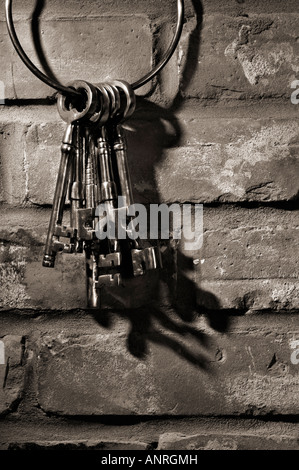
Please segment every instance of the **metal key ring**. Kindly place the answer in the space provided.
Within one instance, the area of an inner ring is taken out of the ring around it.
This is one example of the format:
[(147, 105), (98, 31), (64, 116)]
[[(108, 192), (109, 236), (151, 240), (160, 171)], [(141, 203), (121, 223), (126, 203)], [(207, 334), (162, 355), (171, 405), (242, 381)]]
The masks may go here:
[(121, 105), (120, 93), (118, 89), (115, 85), (113, 85), (110, 83), (104, 83), (103, 85), (108, 92), (110, 97), (110, 105), (111, 103), (110, 112), (110, 118), (113, 119), (119, 110)]
[(58, 94), (57, 105), (58, 111), (62, 119), (67, 122), (73, 122), (81, 120), (86, 120), (93, 116), (96, 110), (97, 100), (97, 90), (95, 86), (87, 82), (80, 80), (76, 80), (68, 85), (74, 90), (78, 90), (80, 96), (82, 97), (82, 92), (85, 92), (86, 102), (83, 109), (79, 110), (73, 106), (69, 103), (70, 106), (67, 106), (68, 97), (62, 94)]
[[(29, 58), (22, 47), (17, 36), (14, 25), (12, 11), (12, 0), (6, 0), (5, 6), (6, 20), (9, 35), (15, 49), (21, 59), (30, 71), (38, 78), (49, 86), (55, 89), (64, 95), (70, 95), (76, 97), (80, 97), (80, 92), (73, 89), (68, 86), (63, 85), (55, 79), (49, 77), (38, 69)], [(151, 71), (135, 82), (130, 86), (135, 90), (143, 86), (156, 76), (157, 73), (168, 63), (176, 48), (182, 32), (184, 19), (184, 0), (177, 0), (177, 21), (175, 33), (171, 43), (164, 56), (161, 60)]]
[(96, 111), (92, 117), (90, 119), (91, 122), (97, 124), (101, 126), (106, 123), (109, 118), (110, 112), (110, 97), (107, 90), (106, 89), (102, 84), (101, 84), (94, 85), (98, 92), (98, 95), (100, 95), (100, 109)]
[(119, 112), (116, 114), (115, 118), (119, 120), (119, 122), (131, 116), (133, 113), (135, 109), (136, 105), (136, 96), (131, 85), (125, 81), (121, 80), (115, 80), (110, 83), (118, 88), (120, 88), (123, 92), (126, 99), (124, 110), (122, 111), (120, 106)]

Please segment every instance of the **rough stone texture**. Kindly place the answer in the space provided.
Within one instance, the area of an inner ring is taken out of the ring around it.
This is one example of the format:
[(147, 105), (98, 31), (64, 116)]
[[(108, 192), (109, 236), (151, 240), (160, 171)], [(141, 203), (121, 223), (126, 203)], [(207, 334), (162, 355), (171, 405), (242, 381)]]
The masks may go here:
[(250, 280), (208, 281), (201, 281), (197, 293), (197, 302), (200, 307), (204, 307), (210, 309), (229, 309), (254, 312), (255, 311), (271, 310), (279, 312), (284, 311), (298, 310), (299, 300), (298, 290), (299, 284), (296, 280), (292, 281), (277, 279)]
[(2, 351), (0, 365), (0, 415), (8, 412), (14, 410), (20, 400), (23, 389), (24, 372), (23, 361), (23, 357), (24, 345), (22, 336), (10, 335), (5, 336), (0, 336), (1, 348)]
[(0, 212), (2, 221), (0, 239), (0, 277), (1, 281), (0, 302), (1, 308), (45, 308), (56, 309), (73, 308), (85, 306), (85, 282), (84, 278), (85, 272), (84, 260), (80, 256), (68, 258), (58, 256), (56, 269), (47, 269), (42, 267), (42, 256), (50, 213), (36, 210), (19, 210), (11, 211), (8, 207)]
[(130, 441), (120, 441), (116, 442), (96, 441), (92, 440), (88, 441), (44, 441), (31, 442), (12, 442), (3, 446), (2, 450), (33, 451), (49, 450), (54, 451), (69, 451), (73, 450), (86, 451), (118, 451), (122, 450), (129, 451), (138, 451), (147, 450), (148, 446), (146, 443)]
[(167, 276), (160, 276), (164, 295), (159, 295), (166, 303), (169, 298), (181, 304), (181, 309), (191, 312), (194, 308), (200, 311), (203, 307), (213, 311), (231, 309), (243, 311), (282, 310), (289, 311), (298, 309), (298, 282), (297, 278), (298, 268), (297, 260), (298, 242), (298, 212), (267, 208), (247, 209), (234, 207), (226, 208), (203, 208), (203, 240), (202, 247), (191, 251), (185, 249), (184, 240), (178, 244), (172, 255), (173, 265), (167, 249), (165, 253), (164, 265)]
[(2, 244), (1, 249), (1, 258), (0, 277), (2, 285), (0, 300), (0, 306), (2, 309), (13, 308), (23, 308), (60, 309), (83, 308), (86, 306), (85, 290), (85, 266), (83, 257), (79, 255), (71, 258), (59, 257), (58, 256), (55, 269), (46, 269), (42, 267), (42, 263), (43, 247), (37, 247), (11, 246)]
[[(233, 18), (222, 14), (203, 17), (203, 23), (198, 34), (197, 41), (190, 41), (189, 34), (194, 30), (194, 24), (190, 21), (184, 31), (183, 38), (180, 44), (180, 51), (181, 89), (185, 97), (193, 97), (209, 99), (237, 99), (265, 97), (289, 97), (291, 84), (299, 70), (298, 55), (298, 17), (293, 14), (285, 14), (273, 15), (269, 13), (265, 15), (252, 15)], [(184, 59), (192, 54), (198, 58), (197, 68), (191, 72), (184, 68)]]
[[(145, 117), (145, 110), (151, 111), (146, 102), (141, 102), (135, 117), (130, 123), (126, 131), (129, 150), (128, 155), (135, 198), (137, 202), (196, 202), (283, 201), (297, 199), (299, 190), (297, 175), (298, 171), (299, 126), (296, 119), (274, 117), (270, 119), (259, 115), (258, 107), (247, 117), (243, 117), (243, 112), (233, 109), (222, 116), (211, 116), (209, 112), (201, 109), (188, 108), (179, 113), (179, 130), (174, 127), (174, 115), (165, 118), (156, 119), (157, 111), (149, 117)], [(26, 113), (2, 112), (2, 122), (0, 138), (1, 175), (0, 194), (2, 201), (18, 206), (25, 201), (30, 204), (52, 204), (60, 158), (60, 144), (64, 131), (64, 124), (59, 118), (56, 107), (47, 107), (41, 112), (37, 106)], [(11, 120), (11, 124), (5, 124), (5, 119)], [(182, 134), (179, 139), (176, 133)]]
[(0, 124), (0, 202), (6, 202), (13, 205), (19, 205), (23, 203), (26, 197), (26, 173), (25, 175), (26, 159), (25, 143), (26, 125), (19, 123), (11, 123), (2, 121)]
[[(199, 269), (201, 277), (206, 280), (217, 279), (229, 280), (238, 279), (297, 279), (299, 246), (298, 241), (299, 217), (298, 218), (298, 226), (293, 228), (280, 226), (276, 227), (267, 224), (267, 221), (262, 221), (258, 227), (254, 227), (253, 223), (250, 227), (241, 227), (233, 229), (231, 227), (215, 232), (205, 232), (205, 242), (201, 253), (203, 261), (201, 261)], [(292, 248), (292, 257), (286, 246), (286, 241)]]
[(39, 357), (38, 375), (39, 386), (38, 401), (44, 411), (65, 415), (103, 415), (107, 414), (170, 415), (211, 415), (248, 414), (260, 415), (269, 414), (291, 414), (297, 412), (298, 390), (297, 366), (290, 362), (290, 340), (299, 333), (293, 330), (291, 335), (277, 327), (273, 319), (262, 329), (251, 327), (240, 329), (235, 325), (228, 335), (209, 333), (193, 326), (185, 339), (176, 340), (173, 334), (160, 329), (151, 333), (141, 329), (139, 333), (139, 344), (150, 333), (146, 356), (141, 360), (126, 351), (126, 327), (122, 327), (118, 334), (101, 333), (92, 335), (78, 335), (68, 336), (64, 334), (43, 336)]
[(227, 435), (217, 434), (199, 435), (201, 434), (187, 436), (181, 433), (167, 433), (160, 436), (157, 450), (183, 450), (187, 451), (202, 450), (296, 450), (299, 446), (297, 436), (285, 436), (278, 435), (274, 436), (254, 435), (225, 434)]
[[(151, 67), (152, 53), (152, 40), (148, 21), (145, 16), (139, 16), (135, 14), (133, 23), (131, 18), (118, 17), (90, 18), (77, 20), (73, 18), (69, 19), (51, 20), (43, 21), (40, 29), (43, 52), (49, 67), (61, 83), (68, 83), (73, 80), (82, 79), (95, 83), (110, 79), (122, 78), (130, 82), (136, 80), (149, 71)], [(1, 68), (0, 79), (5, 85), (5, 99), (24, 99), (43, 98), (54, 93), (54, 89), (50, 88), (32, 75), (15, 52), (9, 38), (5, 22), (0, 21), (0, 41), (2, 45), (0, 55), (1, 63), (5, 65)], [(21, 21), (16, 24), (17, 32), (20, 36), (22, 45), (27, 54), (34, 63), (40, 64), (32, 40), (29, 21)], [(138, 44), (138, 54), (136, 54), (136, 44)]]
[(288, 13), (293, 12), (298, 12), (298, 5), (296, 0), (287, 0), (283, 1), (277, 0), (264, 0), (262, 3), (258, 0), (229, 0), (224, 3), (220, 0), (200, 0), (203, 7), (205, 13), (216, 12), (216, 13), (220, 12), (225, 14), (230, 13), (234, 16), (240, 15), (244, 15), (248, 13), (279, 13), (284, 12)]
[[(251, 5), (235, 4), (232, 9), (226, 7), (225, 13), (208, 3), (207, 8), (200, 3), (186, 6), (186, 16), (188, 20), (185, 25), (178, 52), (170, 65), (172, 77), (180, 73), (180, 89), (184, 96), (205, 99), (235, 99), (290, 96), (290, 86), (298, 70), (298, 19), (294, 13), (294, 3), (280, 8), (279, 15), (263, 6), (259, 8), (264, 12), (258, 16)], [(134, 81), (150, 70), (152, 59), (152, 33), (175, 21), (174, 4), (161, 12), (157, 6), (146, 5), (146, 12), (142, 3), (138, 6), (122, 2), (120, 10), (109, 3), (104, 7), (97, 2), (81, 9), (74, 3), (70, 9), (67, 1), (57, 8), (51, 7), (51, 14), (46, 8), (40, 19), (41, 40), (42, 48), (50, 69), (64, 83), (76, 78), (97, 82), (112, 77)], [(18, 98), (40, 98), (52, 94), (53, 90), (34, 78), (22, 63), (10, 44), (5, 23), (0, 21), (1, 40), (4, 45), (1, 57), (3, 63), (8, 64), (3, 69), (0, 78), (5, 84), (7, 99)], [(40, 63), (33, 48), (30, 32), (30, 5), (26, 6), (17, 12), (17, 31), (22, 37), (22, 44), (34, 63)], [(166, 41), (157, 35), (160, 50), (170, 43), (173, 32), (169, 29)], [(57, 34), (62, 38), (63, 48), (57, 49)], [(156, 17), (151, 31), (149, 17)], [(186, 67), (186, 58), (194, 60), (191, 68), (189, 61)], [(174, 81), (174, 91), (178, 91), (178, 82)], [(139, 55), (134, 53), (138, 44)], [(120, 33), (125, 40), (119, 42)], [(148, 85), (141, 93), (150, 90)], [(133, 23), (130, 14), (135, 14)], [(127, 10), (125, 18), (122, 9)], [(93, 55), (99, 58), (96, 62)]]
[(189, 140), (188, 145), (177, 148), (167, 150), (161, 161), (156, 162), (155, 171), (158, 192), (161, 202), (207, 202), (218, 201), (225, 202), (248, 201), (273, 201), (288, 200), (298, 197), (299, 188), (296, 176), (299, 170), (298, 163), (298, 146), (299, 126), (296, 120), (271, 120), (263, 118), (247, 119), (234, 118), (230, 119), (203, 119), (191, 115), (183, 120), (183, 129), (189, 128), (184, 140)]
[[(144, 277), (126, 280), (124, 286), (106, 293), (103, 297), (103, 306), (111, 308), (136, 308), (154, 302), (159, 305), (179, 302), (185, 311), (204, 307), (210, 310), (234, 309), (242, 311), (275, 310), (293, 311), (299, 308), (298, 283), (297, 279), (298, 265), (298, 231), (299, 223), (297, 211), (286, 212), (280, 209), (260, 208), (250, 210), (233, 207), (229, 208), (204, 208), (204, 231), (202, 249), (190, 251), (185, 250), (183, 242), (179, 243), (172, 249), (168, 243), (162, 246), (163, 270), (149, 273)], [(58, 254), (54, 270), (42, 267), (42, 255), (48, 228), (50, 210), (12, 209), (1, 210), (2, 226), (0, 232), (0, 275), (2, 286), (0, 297), (0, 308), (69, 309), (86, 307), (85, 277), (85, 264), (84, 255)]]
[(298, 284), (297, 275), (298, 269), (296, 253), (298, 249), (298, 211), (286, 212), (282, 210), (264, 209), (254, 209), (250, 210), (231, 208), (227, 210), (204, 208), (204, 224), (203, 244), (201, 250), (185, 251), (181, 242), (181, 249), (178, 253), (177, 284), (178, 296), (184, 296), (186, 289), (196, 297), (198, 306), (210, 309), (237, 309), (249, 311), (273, 309), (274, 311), (298, 309)]
[[(91, 2), (78, 3), (78, 0), (66, 0), (62, 2), (59, 0), (53, 0), (50, 5), (45, 1), (43, 7), (38, 16), (43, 19), (80, 18), (88, 16), (99, 18), (98, 17), (111, 14), (118, 16), (120, 13), (129, 16), (137, 14), (148, 14), (154, 17), (163, 15), (175, 18), (176, 8), (176, 3), (170, 3), (165, 9), (165, 5), (156, 2), (156, 0), (124, 0), (120, 1), (110, 0), (94, 0)], [(14, 13), (17, 19), (30, 19), (32, 14), (34, 5), (28, 0), (24, 0), (14, 7)], [(190, 5), (186, 1), (187, 12), (190, 11)]]
[[(60, 157), (60, 144), (64, 126), (55, 108), (39, 99), (55, 93), (32, 76), (12, 49), (2, 14), (0, 33), (2, 68), (0, 78), (4, 83), (9, 106), (0, 106), (0, 202), (4, 204), (0, 211), (0, 339), (5, 345), (5, 358), (0, 347), (0, 413), (9, 415), (0, 422), (0, 447), (4, 449), (67, 449), (140, 450), (255, 449), (298, 449), (296, 418), (298, 411), (298, 226), (298, 154), (299, 144), (298, 107), (291, 104), (292, 82), (299, 79), (298, 46), (298, 0), (227, 0), (186, 0), (186, 19), (180, 45), (146, 97), (138, 97), (136, 111), (126, 126), (134, 194), (136, 202), (205, 203), (203, 248), (187, 251), (183, 242), (162, 242), (163, 271), (127, 282), (125, 289), (115, 289), (103, 297), (102, 311), (86, 310), (84, 256), (59, 255), (55, 269), (44, 269), (41, 264)], [(161, 58), (173, 35), (176, 1), (168, 5), (153, 0), (34, 2), (13, 2), (17, 30), (27, 53), (38, 64), (29, 28), (40, 30), (41, 42), (50, 67), (64, 83), (73, 78), (86, 78), (95, 82), (116, 76), (133, 82)]]
[[(120, 1), (110, 0), (97, 0), (79, 5), (77, 0), (66, 0), (62, 2), (58, 0), (53, 0), (50, 5), (46, 2), (40, 14), (40, 18), (56, 18), (67, 17), (71, 15), (78, 18), (88, 16), (98, 16), (110, 14), (134, 14), (138, 8), (138, 13), (148, 14), (156, 18), (163, 16), (171, 18), (174, 22), (176, 10), (176, 2), (169, 2), (166, 9), (164, 4), (155, 0), (124, 0)], [(217, 13), (231, 14), (233, 16), (243, 15), (249, 13), (265, 13), (298, 12), (297, 0), (266, 0), (262, 2), (259, 0), (228, 0), (224, 3), (220, 0), (200, 0), (193, 2), (190, 0), (185, 0), (185, 9), (186, 17), (193, 16), (196, 9), (203, 10), (204, 14)], [(24, 0), (14, 7), (14, 14), (17, 18), (30, 19), (34, 6), (30, 0)]]
[(264, 450), (297, 449), (298, 424), (279, 420), (279, 421), (261, 420), (257, 418), (240, 418), (216, 417), (212, 419), (208, 417), (176, 417), (172, 419), (165, 417), (151, 419), (139, 417), (133, 417), (130, 421), (127, 417), (112, 418), (109, 425), (107, 417), (86, 420), (78, 419), (58, 419), (54, 417), (45, 416), (43, 420), (35, 421), (31, 415), (31, 420), (26, 422), (26, 433), (20, 435), (21, 420), (0, 423), (1, 431), (0, 436), (0, 450), (12, 449), (33, 450), (95, 450), (165, 450), (181, 450), (192, 451), (200, 443), (204, 449), (208, 442), (210, 447), (237, 444), (239, 448), (253, 450), (258, 447)]
[(64, 134), (65, 124), (58, 119), (58, 122), (46, 122), (31, 126), (28, 132), (26, 142), (26, 152), (28, 156), (27, 172), (28, 182), (28, 200), (34, 204), (52, 204), (54, 195), (61, 154), (60, 149), (62, 138)]

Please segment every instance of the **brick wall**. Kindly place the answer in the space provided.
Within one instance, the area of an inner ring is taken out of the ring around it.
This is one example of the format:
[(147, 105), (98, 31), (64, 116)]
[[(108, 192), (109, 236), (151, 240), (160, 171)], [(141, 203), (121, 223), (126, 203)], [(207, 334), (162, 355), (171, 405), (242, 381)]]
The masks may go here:
[[(55, 270), (46, 270), (41, 263), (60, 156), (59, 147), (64, 127), (55, 108), (55, 92), (30, 74), (11, 47), (2, 11), (0, 23), (1, 80), (5, 86), (5, 105), (0, 106), (0, 282), (0, 375), (0, 448), (170, 449), (298, 449), (298, 402), (299, 366), (296, 354), (299, 339), (298, 242), (299, 105), (291, 104), (292, 83), (299, 78), (299, 12), (297, 0), (248, 1), (186, 0), (186, 19), (179, 47), (167, 66), (154, 82), (138, 91), (138, 104), (127, 131), (130, 164), (135, 200), (142, 203), (204, 203), (204, 241), (200, 251), (185, 251), (182, 243), (163, 243), (163, 270), (132, 281), (107, 296), (105, 311), (86, 310), (84, 258), (80, 256), (59, 256)], [(48, 66), (63, 83), (80, 78), (96, 83), (107, 78), (138, 79), (162, 56), (172, 37), (176, 2), (135, 1), (93, 1), (75, 0), (39, 2), (43, 8), (33, 11), (34, 1), (14, 1), (16, 29), (29, 56), (38, 61), (31, 30), (38, 30)]]

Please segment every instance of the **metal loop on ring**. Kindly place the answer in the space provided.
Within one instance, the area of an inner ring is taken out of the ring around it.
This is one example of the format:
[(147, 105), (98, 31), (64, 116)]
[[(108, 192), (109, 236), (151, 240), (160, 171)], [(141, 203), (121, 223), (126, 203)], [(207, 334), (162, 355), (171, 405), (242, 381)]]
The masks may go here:
[[(64, 95), (80, 96), (81, 93), (69, 87), (63, 85), (54, 79), (47, 76), (36, 67), (26, 54), (21, 45), (17, 36), (14, 25), (12, 11), (12, 0), (6, 0), (5, 6), (6, 14), (6, 22), (10, 38), (18, 55), (30, 71), (38, 78), (49, 86), (55, 89)], [(182, 31), (184, 19), (184, 0), (177, 0), (177, 23), (174, 37), (165, 55), (157, 65), (148, 73), (140, 79), (132, 84), (131, 87), (135, 90), (141, 87), (147, 83), (168, 63), (176, 48), (180, 38)]]

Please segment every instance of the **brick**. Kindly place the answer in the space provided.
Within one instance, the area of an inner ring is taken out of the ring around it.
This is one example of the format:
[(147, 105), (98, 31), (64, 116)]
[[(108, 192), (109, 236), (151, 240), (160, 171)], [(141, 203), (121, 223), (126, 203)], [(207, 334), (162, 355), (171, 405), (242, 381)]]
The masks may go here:
[[(194, 97), (204, 99), (254, 99), (263, 97), (283, 97), (289, 99), (292, 91), (290, 87), (298, 71), (298, 18), (292, 14), (285, 14), (273, 15), (270, 10), (264, 15), (258, 15), (240, 16), (235, 18), (221, 14), (203, 16), (203, 23), (196, 40), (190, 41), (190, 35), (196, 26), (191, 22), (185, 27), (180, 46), (180, 58), (181, 91), (184, 97)], [(197, 68), (190, 73), (188, 58), (193, 56), (197, 58)]]
[(293, 12), (298, 13), (298, 5), (296, 0), (287, 0), (283, 2), (276, 0), (266, 0), (262, 2), (258, 0), (229, 0), (224, 3), (220, 0), (202, 0), (203, 8), (205, 14), (213, 12), (213, 13), (217, 13), (230, 14), (233, 16), (244, 15), (248, 13), (280, 13), (284, 12), (288, 13)]
[(230, 14), (233, 16), (240, 16), (245, 15), (248, 13), (283, 13), (298, 12), (298, 5), (296, 0), (286, 0), (284, 3), (279, 0), (266, 0), (263, 2), (259, 2), (259, 0), (228, 0), (225, 4), (219, 0), (202, 0), (203, 7), (205, 14), (212, 13), (217, 13)]
[[(296, 177), (298, 170), (298, 123), (296, 119), (275, 117), (269, 118), (260, 117), (256, 108), (246, 117), (239, 111), (240, 116), (234, 116), (234, 110), (216, 117), (207, 110), (187, 107), (179, 112), (178, 130), (174, 125), (171, 117), (164, 118), (162, 111), (158, 118), (149, 108), (149, 116), (145, 117), (146, 103), (140, 105), (126, 132), (129, 150), (128, 155), (135, 198), (137, 202), (197, 202), (282, 201), (296, 199), (299, 189)], [(3, 134), (1, 158), (3, 162), (2, 171), (2, 200), (15, 205), (21, 204), (24, 200), (36, 204), (52, 204), (60, 158), (60, 144), (64, 130), (64, 124), (59, 117), (56, 108), (51, 106), (41, 109), (35, 107), (19, 112), (20, 117), (16, 116), (17, 109), (4, 110), (1, 120), (10, 119), (11, 123), (3, 126)], [(172, 141), (177, 139), (174, 133), (181, 133), (180, 141), (173, 146)], [(21, 152), (14, 152), (22, 141)], [(283, 107), (282, 112), (287, 114)]]
[[(260, 226), (243, 227), (231, 229), (232, 228), (217, 231), (206, 232), (204, 245), (201, 251), (201, 262), (199, 266), (199, 274), (206, 280), (217, 279), (221, 280), (248, 279), (297, 279), (297, 275), (299, 267), (296, 254), (299, 249), (298, 241), (298, 227), (291, 228), (275, 227), (267, 226), (267, 221), (261, 221)], [(291, 248), (292, 255), (286, 246), (287, 242)]]
[[(154, 0), (123, 0), (119, 1), (111, 0), (99, 1), (101, 0), (95, 0), (79, 8), (77, 0), (67, 0), (63, 3), (58, 0), (53, 0), (51, 5), (45, 4), (40, 15), (41, 18), (47, 18), (76, 17), (95, 16), (111, 14), (147, 14), (154, 17), (169, 16), (174, 22), (176, 11), (176, 1), (167, 4), (167, 10), (164, 4), (158, 3)], [(232, 16), (243, 15), (249, 13), (267, 13), (298, 12), (297, 0), (289, 0), (282, 2), (278, 0), (266, 0), (262, 3), (258, 0), (228, 0), (225, 4), (220, 0), (202, 0), (192, 5), (191, 2), (185, 2), (185, 13), (187, 18), (194, 16), (195, 12), (199, 12), (203, 11), (204, 14), (216, 13), (231, 14)], [(14, 7), (14, 15), (17, 19), (22, 18), (30, 19), (33, 11), (33, 6), (31, 0), (24, 0), (19, 4)]]
[(87, 451), (91, 450), (115, 451), (124, 450), (128, 451), (143, 450), (147, 450), (148, 446), (146, 443), (130, 441), (120, 441), (116, 442), (110, 441), (96, 441), (92, 440), (88, 441), (51, 441), (21, 442), (12, 442), (5, 446), (4, 450), (40, 451), (42, 450), (61, 451), (59, 450), (67, 451), (74, 450)]
[[(85, 306), (85, 284), (84, 280), (85, 268), (82, 257), (67, 258), (58, 257), (56, 269), (47, 269), (42, 267), (42, 257), (50, 214), (49, 210), (44, 212), (33, 210), (17, 210), (13, 211), (8, 208), (2, 211), (1, 218), (3, 222), (0, 235), (0, 275), (2, 288), (0, 294), (0, 308), (4, 309), (11, 308), (45, 308), (56, 309), (73, 308)], [(76, 277), (72, 274), (76, 272)]]
[(253, 209), (249, 210), (240, 208), (203, 208), (203, 220), (204, 230), (202, 247), (198, 250), (190, 251), (184, 250), (184, 243), (180, 244), (177, 261), (177, 277), (176, 286), (178, 298), (185, 298), (184, 292), (188, 289), (188, 295), (197, 298), (197, 308), (203, 307), (214, 310), (221, 309), (239, 309), (245, 311), (272, 310), (277, 311), (284, 310), (289, 311), (298, 309), (298, 282), (297, 278), (298, 268), (296, 255), (298, 248), (298, 216), (296, 212), (286, 212), (282, 210), (266, 208)]
[(44, 411), (64, 415), (126, 415), (130, 414), (145, 415), (207, 415), (252, 414), (256, 415), (275, 414), (291, 414), (297, 412), (298, 390), (298, 366), (292, 364), (290, 342), (299, 332), (295, 330), (290, 333), (277, 325), (272, 317), (263, 328), (247, 327), (245, 321), (236, 322), (229, 334), (209, 334), (194, 325), (184, 340), (179, 333), (174, 334), (160, 328), (148, 330), (144, 322), (140, 332), (139, 346), (144, 340), (147, 352), (143, 360), (127, 351), (127, 326), (118, 324), (117, 333), (98, 330), (98, 334), (86, 335), (43, 335), (38, 363), (38, 403)]
[(26, 200), (26, 175), (25, 171), (26, 163), (26, 153), (24, 149), (25, 144), (26, 125), (19, 123), (9, 123), (2, 121), (0, 124), (0, 201), (15, 205), (20, 205)]
[[(139, 16), (135, 15), (133, 24), (131, 18), (118, 17), (90, 18), (47, 20), (41, 23), (41, 27), (44, 54), (53, 72), (61, 83), (67, 83), (76, 79), (83, 79), (94, 83), (98, 83), (105, 80), (121, 78), (130, 82), (138, 79), (150, 70), (152, 59), (152, 40), (148, 21), (145, 16)], [(1, 70), (0, 79), (5, 85), (5, 99), (27, 99), (44, 98), (48, 95), (52, 95), (54, 91), (34, 76), (26, 67), (14, 51), (7, 32), (6, 23), (0, 21), (1, 62), (4, 66)], [(39, 64), (30, 33), (29, 21), (20, 20), (15, 26), (23, 47), (27, 54), (34, 63)], [(138, 44), (138, 54), (135, 52)]]
[(14, 410), (20, 401), (23, 389), (24, 372), (23, 361), (24, 344), (22, 336), (10, 335), (5, 336), (0, 336), (1, 348), (0, 375), (0, 415), (8, 412)]
[[(58, 0), (53, 0), (51, 5), (45, 4), (39, 16), (41, 19), (54, 18), (69, 18), (99, 17), (102, 15), (117, 15), (122, 14), (131, 15), (148, 14), (152, 16), (169, 15), (175, 17), (176, 9), (176, 2), (169, 3), (165, 9), (165, 5), (158, 3), (154, 0), (123, 0), (119, 1), (111, 0), (95, 0), (86, 4), (82, 5), (78, 8), (78, 0), (67, 0), (63, 3)], [(30, 0), (25, 0), (14, 8), (14, 16), (17, 18), (24, 18), (28, 19), (32, 16), (33, 6)], [(190, 10), (189, 5), (186, 5), (187, 11)]]
[(0, 277), (2, 287), (0, 297), (0, 309), (16, 308), (61, 309), (83, 308), (86, 306), (85, 289), (85, 266), (83, 256), (79, 255), (71, 258), (59, 257), (57, 259), (55, 269), (47, 269), (42, 267), (43, 250), (43, 246), (37, 246), (32, 248), (20, 246), (8, 246), (1, 244), (1, 254)]
[(245, 435), (224, 433), (222, 434), (213, 433), (192, 435), (185, 435), (181, 433), (166, 433), (160, 436), (157, 450), (184, 450), (188, 451), (201, 450), (298, 450), (298, 441), (296, 437), (292, 436), (271, 435), (271, 436), (249, 434)]
[(27, 134), (26, 139), (28, 194), (28, 202), (41, 205), (48, 204), (52, 204), (53, 200), (61, 155), (60, 149), (62, 138), (64, 134), (65, 124), (59, 120), (57, 115), (57, 121), (53, 122), (49, 121), (39, 123), (30, 127)]
[(298, 289), (299, 285), (297, 280), (292, 281), (279, 279), (245, 280), (207, 281), (198, 278), (198, 288), (196, 292), (197, 303), (199, 307), (204, 307), (210, 309), (226, 309), (241, 310), (251, 312), (257, 311), (270, 310), (279, 312), (286, 311), (298, 310), (299, 302)]
[(56, 106), (33, 107), (29, 106), (24, 108), (11, 107), (1, 110), (0, 117), (0, 157), (1, 161), (0, 174), (0, 192), (1, 202), (8, 203), (14, 206), (19, 206), (25, 203), (42, 205), (47, 204), (52, 204), (53, 200), (60, 159), (60, 147), (65, 128), (65, 124), (59, 116)]
[[(162, 246), (163, 269), (138, 278), (126, 280), (124, 286), (107, 292), (102, 296), (103, 306), (110, 308), (138, 308), (154, 301), (158, 304), (168, 305), (173, 302), (181, 304), (183, 311), (205, 308), (210, 310), (263, 311), (290, 311), (299, 309), (298, 284), (297, 277), (298, 267), (297, 244), (298, 216), (296, 211), (286, 212), (282, 210), (267, 208), (245, 209), (233, 207), (213, 208), (204, 207), (204, 227), (203, 246), (198, 250), (185, 250), (183, 242), (172, 250), (168, 242)], [(47, 233), (50, 214), (50, 210), (16, 209), (12, 210), (8, 208), (1, 212), (2, 225), (0, 233), (1, 246), (0, 273), (3, 288), (0, 293), (1, 308), (68, 309), (86, 307), (85, 277), (85, 264), (84, 255), (58, 255), (54, 269), (42, 268), (42, 257)]]
[[(196, 202), (200, 203), (220, 201), (225, 202), (252, 201), (279, 201), (295, 199), (299, 191), (298, 181), (295, 176), (298, 172), (298, 135), (299, 127), (297, 121), (293, 120), (237, 118), (227, 119), (202, 119), (191, 114), (183, 119), (182, 129), (187, 131), (184, 139), (186, 144), (179, 147), (167, 149), (163, 158), (155, 162), (156, 189), (161, 201), (168, 203), (173, 202)], [(145, 172), (140, 176), (146, 180)]]

